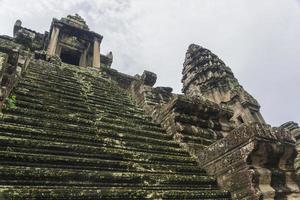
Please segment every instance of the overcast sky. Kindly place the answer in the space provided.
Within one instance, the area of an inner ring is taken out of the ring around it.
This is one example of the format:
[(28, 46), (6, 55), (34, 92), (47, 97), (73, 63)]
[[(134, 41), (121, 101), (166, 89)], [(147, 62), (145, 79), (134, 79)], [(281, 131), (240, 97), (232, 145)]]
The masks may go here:
[(142, 73), (145, 69), (157, 73), (158, 77), (157, 86), (171, 86), (178, 94), (181, 90), (181, 77), (182, 65), (187, 48), (190, 43), (196, 43), (209, 49), (220, 57), (233, 71), (240, 82), (261, 104), (261, 111), (267, 122), (275, 126), (291, 120), (300, 122), (300, 19), (300, 0), (294, 0), (143, 0), (25, 0), (0, 0), (0, 34), (12, 35), (13, 25), (17, 18), (22, 20), (23, 26), (42, 32), (48, 30), (53, 17), (60, 18), (69, 14), (77, 13), (84, 17), (92, 30), (104, 36), (101, 52), (106, 53), (111, 50), (114, 55), (113, 68), (132, 75)]

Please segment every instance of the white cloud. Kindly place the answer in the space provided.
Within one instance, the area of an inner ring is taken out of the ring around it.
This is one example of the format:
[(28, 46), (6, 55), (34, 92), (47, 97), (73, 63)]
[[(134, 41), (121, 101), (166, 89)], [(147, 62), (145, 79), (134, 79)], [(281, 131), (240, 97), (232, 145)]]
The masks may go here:
[(186, 49), (190, 43), (196, 43), (208, 48), (218, 55), (233, 71), (244, 87), (258, 99), (262, 106), (262, 111), (267, 121), (275, 125), (279, 125), (284, 122), (290, 120), (300, 121), (299, 87), (300, 83), (300, 44), (299, 40), (300, 30), (300, 7), (299, 1), (293, 0), (230, 0), (224, 1), (208, 0), (99, 0), (84, 1), (80, 0), (66, 0), (62, 1), (54, 0), (27, 0), (26, 4), (21, 0), (2, 0), (0, 10), (0, 33), (11, 35), (14, 22), (18, 17), (23, 21), (23, 25), (41, 32), (48, 30), (52, 17), (59, 18), (68, 14), (78, 13), (84, 17), (92, 30), (104, 35), (102, 52), (112, 50), (114, 54), (114, 62), (113, 67), (123, 72), (131, 74), (140, 73), (145, 69), (158, 73), (158, 85), (170, 86), (174, 88), (176, 92), (180, 92), (181, 86), (180, 82), (182, 66)]

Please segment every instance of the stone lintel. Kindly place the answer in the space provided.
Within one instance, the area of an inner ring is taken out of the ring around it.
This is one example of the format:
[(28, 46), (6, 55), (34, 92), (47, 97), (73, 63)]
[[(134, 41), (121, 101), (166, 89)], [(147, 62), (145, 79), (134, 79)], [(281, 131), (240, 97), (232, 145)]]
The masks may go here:
[(60, 27), (62, 31), (70, 34), (88, 41), (93, 42), (95, 37), (96, 38), (101, 42), (100, 43), (102, 42), (103, 36), (99, 34), (92, 31), (87, 30), (79, 28), (75, 26), (73, 26), (69, 24), (56, 19), (53, 19), (51, 26), (51, 29), (56, 26), (56, 27)]

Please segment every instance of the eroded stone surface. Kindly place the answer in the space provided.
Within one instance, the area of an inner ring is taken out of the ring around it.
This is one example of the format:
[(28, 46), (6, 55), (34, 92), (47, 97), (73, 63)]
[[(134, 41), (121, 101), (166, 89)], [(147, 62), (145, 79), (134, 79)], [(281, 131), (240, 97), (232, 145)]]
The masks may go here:
[(266, 125), (259, 111), (260, 106), (256, 100), (243, 89), (224, 62), (207, 49), (195, 44), (190, 45), (186, 55), (183, 72), (183, 94), (174, 94), (171, 87), (153, 87), (157, 78), (156, 74), (146, 71), (141, 75), (131, 76), (110, 68), (113, 57), (111, 52), (105, 56), (99, 53), (102, 36), (90, 31), (85, 21), (79, 15), (71, 16), (59, 20), (54, 19), (49, 33), (41, 34), (23, 27), (21, 21), (17, 20), (14, 27), (14, 37), (0, 36), (1, 97), (0, 148), (1, 159), (0, 174), (1, 179), (0, 198), (8, 200), (25, 199), (191, 199), (247, 199), (251, 200), (272, 199), (300, 199), (299, 186), (295, 177), (296, 168), (299, 173), (299, 161), (294, 162), (297, 153), (295, 139), (299, 139), (299, 128), (296, 123), (289, 122), (276, 129)]
[(7, 104), (2, 109), (0, 128), (1, 159), (2, 163), (0, 170), (2, 184), (0, 192), (4, 199), (169, 199), (230, 199), (230, 193), (219, 189), (215, 178), (206, 174), (197, 164), (196, 159), (190, 156), (188, 152), (177, 144), (165, 131), (159, 124), (153, 123), (143, 110), (135, 105), (125, 91), (119, 87), (112, 81), (102, 76), (102, 72), (65, 64), (59, 65), (39, 60), (32, 60), (29, 64), (26, 72), (12, 92), (10, 97), (16, 96), (15, 106), (11, 107)]
[(295, 161), (295, 168), (297, 172), (298, 178), (299, 183), (300, 181), (300, 129), (299, 125), (295, 122), (291, 121), (289, 121), (280, 126), (280, 127), (289, 131), (290, 131), (295, 138), (296, 140), (297, 155), (297, 157)]
[[(151, 115), (154, 121), (161, 123), (169, 135), (183, 147), (198, 158), (199, 165), (206, 169), (208, 173), (217, 177), (220, 185), (230, 191), (233, 199), (295, 199), (299, 199), (299, 184), (296, 180), (294, 162), (296, 155), (295, 141), (292, 136), (295, 132), (281, 128), (273, 128), (265, 123), (259, 112), (259, 103), (241, 87), (229, 68), (215, 55), (208, 50), (196, 45), (191, 45), (188, 50), (184, 66), (183, 75), (184, 95), (173, 94), (160, 89), (147, 86), (140, 80), (131, 81), (131, 92), (137, 103), (143, 107), (145, 111)], [(240, 115), (244, 118), (239, 119)]]
[[(196, 159), (190, 155), (188, 151), (175, 142), (172, 136), (167, 134), (160, 124), (152, 122), (150, 117), (140, 108), (133, 101), (126, 91), (134, 81), (141, 81), (142, 85), (147, 82), (149, 89), (155, 82), (157, 76), (149, 72), (141, 79), (120, 73), (115, 70), (103, 65), (98, 68), (67, 64), (58, 54), (50, 55), (47, 45), (41, 49), (35, 44), (37, 33), (22, 27), (21, 22), (17, 21), (14, 32), (15, 38), (0, 36), (1, 95), (1, 103), (0, 140), (0, 150), (1, 158), (0, 175), (1, 179), (0, 192), (0, 198), (5, 200), (44, 199), (82, 199), (216, 199), (230, 199), (230, 193), (219, 188), (215, 177), (208, 175), (198, 165)], [(69, 16), (59, 22), (70, 24), (78, 29), (88, 31), (86, 24), (79, 16)], [(170, 88), (156, 88), (156, 93), (159, 97), (167, 99), (171, 92)], [(79, 38), (64, 38), (69, 42), (74, 42)], [(61, 33), (65, 30), (61, 27), (60, 31), (56, 32), (58, 39)], [(108, 59), (112, 59), (111, 53)]]
[(204, 98), (217, 103), (222, 106), (226, 106), (234, 111), (233, 119), (237, 124), (257, 122), (264, 123), (264, 120), (259, 111), (260, 107), (256, 99), (255, 99), (239, 84), (237, 79), (234, 76), (230, 68), (226, 66), (224, 62), (209, 50), (195, 44), (191, 44), (187, 51), (184, 64), (182, 81), (183, 85), (183, 91), (186, 95), (200, 98)]

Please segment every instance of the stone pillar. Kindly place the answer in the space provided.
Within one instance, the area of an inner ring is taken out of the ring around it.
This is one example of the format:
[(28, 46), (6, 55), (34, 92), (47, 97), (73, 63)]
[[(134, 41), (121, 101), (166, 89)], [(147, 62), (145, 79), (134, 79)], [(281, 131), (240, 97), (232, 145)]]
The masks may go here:
[(98, 39), (96, 37), (94, 41), (93, 54), (93, 67), (98, 68), (100, 68), (100, 43)]
[(55, 53), (57, 45), (59, 32), (59, 28), (54, 26), (52, 30), (51, 37), (49, 42), (47, 51), (49, 55), (55, 55)]
[(82, 52), (79, 64), (80, 66), (85, 67), (87, 66), (86, 62), (87, 54), (87, 49), (86, 49)]

